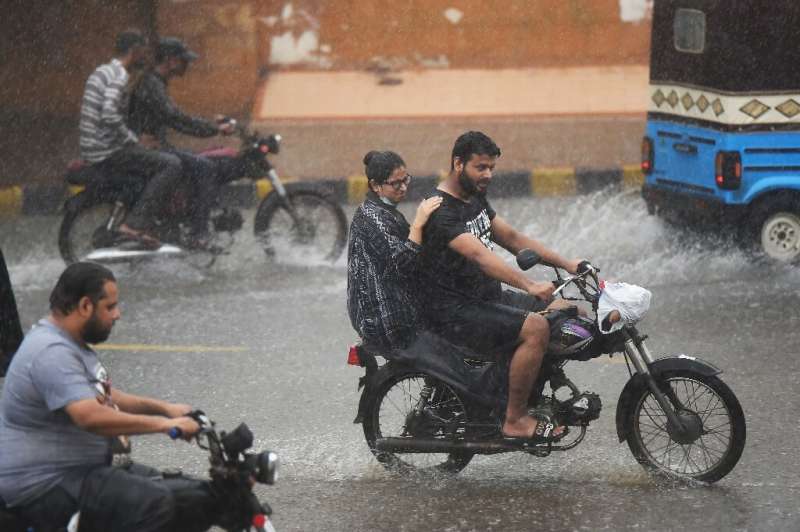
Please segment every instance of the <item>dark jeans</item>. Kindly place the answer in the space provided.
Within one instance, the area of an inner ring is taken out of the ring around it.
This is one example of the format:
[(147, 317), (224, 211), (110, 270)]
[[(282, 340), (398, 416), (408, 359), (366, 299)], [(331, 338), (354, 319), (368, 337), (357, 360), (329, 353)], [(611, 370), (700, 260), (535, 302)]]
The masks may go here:
[(503, 290), (499, 299), (488, 301), (474, 299), (460, 302), (429, 317), (434, 324), (433, 330), (453, 343), (467, 347), (484, 355), (505, 355), (513, 351), (519, 343), (520, 332), (529, 312), (537, 312), (545, 309), (547, 305), (544, 301), (522, 292)]
[(80, 509), (80, 532), (141, 532), (204, 531), (210, 528), (219, 511), (217, 502), (209, 488), (208, 482), (186, 477), (163, 478), (159, 471), (139, 464), (133, 464), (125, 467), (99, 467), (88, 474), (82, 482), (79, 499), (75, 499), (69, 488), (59, 485), (40, 498), (19, 510), (19, 514), (35, 526), (36, 532), (56, 532), (64, 528), (73, 514)]
[(131, 227), (137, 229), (148, 229), (165, 204), (170, 198), (172, 192), (179, 182), (181, 175), (181, 161), (178, 156), (158, 150), (148, 149), (138, 145), (130, 145), (113, 153), (110, 157), (102, 161), (103, 171), (129, 175), (141, 175), (147, 182), (143, 192), (126, 219), (126, 223)]
[(205, 234), (208, 229), (209, 214), (219, 193), (219, 186), (217, 180), (217, 169), (215, 163), (207, 157), (202, 157), (187, 151), (174, 149), (169, 152), (179, 158), (182, 165), (184, 176), (190, 184), (191, 189), (190, 222), (192, 230), (197, 234)]

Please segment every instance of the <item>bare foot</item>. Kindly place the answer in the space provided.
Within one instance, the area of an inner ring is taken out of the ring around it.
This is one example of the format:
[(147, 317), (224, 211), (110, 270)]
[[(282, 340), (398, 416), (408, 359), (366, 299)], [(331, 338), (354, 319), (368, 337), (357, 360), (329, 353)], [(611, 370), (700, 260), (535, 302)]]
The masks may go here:
[(147, 248), (152, 249), (156, 249), (161, 246), (161, 242), (156, 238), (143, 231), (132, 228), (126, 224), (121, 224), (118, 229), (119, 232), (129, 238), (137, 241)]

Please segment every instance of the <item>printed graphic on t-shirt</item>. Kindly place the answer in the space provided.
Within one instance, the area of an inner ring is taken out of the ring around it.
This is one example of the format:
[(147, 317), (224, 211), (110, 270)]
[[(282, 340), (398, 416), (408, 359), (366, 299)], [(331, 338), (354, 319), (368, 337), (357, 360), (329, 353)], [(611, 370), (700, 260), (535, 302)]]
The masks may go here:
[(493, 250), (493, 244), (491, 240), (491, 221), (486, 209), (483, 209), (475, 218), (466, 222), (466, 226), (469, 232), (478, 238), (488, 250)]
[[(119, 410), (119, 407), (113, 402), (111, 394), (111, 382), (107, 370), (99, 362), (95, 367), (95, 389), (98, 391), (97, 400), (102, 405)], [(129, 455), (131, 451), (131, 444), (130, 439), (126, 436), (121, 435), (112, 438), (112, 454), (116, 456), (121, 455)], [(115, 463), (121, 465), (122, 463), (115, 458)]]

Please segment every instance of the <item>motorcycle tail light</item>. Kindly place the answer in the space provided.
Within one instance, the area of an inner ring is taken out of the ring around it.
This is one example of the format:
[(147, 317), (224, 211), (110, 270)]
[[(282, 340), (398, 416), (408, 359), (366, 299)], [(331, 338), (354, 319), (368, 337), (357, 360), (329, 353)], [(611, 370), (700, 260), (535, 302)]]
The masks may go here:
[(257, 514), (253, 516), (252, 523), (253, 527), (257, 529), (263, 529), (266, 523), (266, 516), (263, 514)]
[(354, 345), (350, 347), (348, 355), (347, 364), (355, 366), (362, 366), (357, 346)]
[(269, 153), (269, 146), (266, 144), (262, 144), (259, 146), (259, 150), (263, 153), (265, 154)]

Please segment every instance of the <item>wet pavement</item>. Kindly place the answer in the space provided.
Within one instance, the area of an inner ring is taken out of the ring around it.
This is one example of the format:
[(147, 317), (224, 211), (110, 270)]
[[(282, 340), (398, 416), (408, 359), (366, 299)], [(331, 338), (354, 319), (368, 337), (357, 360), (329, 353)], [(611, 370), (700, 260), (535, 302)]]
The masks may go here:
[[(345, 365), (348, 346), (356, 339), (346, 317), (344, 258), (332, 266), (307, 263), (304, 257), (284, 257), (277, 263), (267, 263), (246, 231), (232, 254), (209, 270), (194, 269), (179, 261), (114, 268), (120, 284), (123, 317), (101, 355), (119, 388), (200, 406), (225, 429), (245, 420), (257, 436), (257, 448), (277, 450), (284, 462), (279, 484), (258, 491), (274, 507), (277, 530), (345, 530), (368, 531), (419, 530), (740, 530), (771, 531), (800, 530), (800, 460), (796, 451), (800, 428), (796, 393), (800, 381), (800, 269), (751, 260), (738, 249), (708, 238), (676, 232), (648, 215), (636, 194), (600, 195), (550, 199), (496, 200), (495, 207), (501, 215), (567, 256), (588, 256), (608, 278), (644, 285), (654, 293), (651, 310), (639, 329), (650, 335), (649, 346), (656, 354), (692, 353), (724, 369), (722, 378), (740, 398), (748, 423), (747, 446), (737, 467), (713, 487), (658, 481), (647, 475), (616, 437), (614, 414), (618, 396), (629, 375), (620, 356), (567, 365), (566, 373), (579, 387), (600, 393), (605, 408), (578, 449), (541, 459), (517, 453), (476, 458), (456, 478), (397, 478), (385, 473), (369, 453), (359, 425), (352, 424), (359, 396), (356, 387), (361, 370)], [(44, 315), (49, 291), (63, 267), (56, 250), (57, 217), (31, 217), (0, 221), (0, 243), (7, 260), (25, 327)], [(134, 457), (157, 467), (172, 466), (200, 476), (206, 471), (205, 454), (195, 447), (155, 435), (135, 440)], [(532, 274), (544, 280), (550, 273), (540, 268)]]

